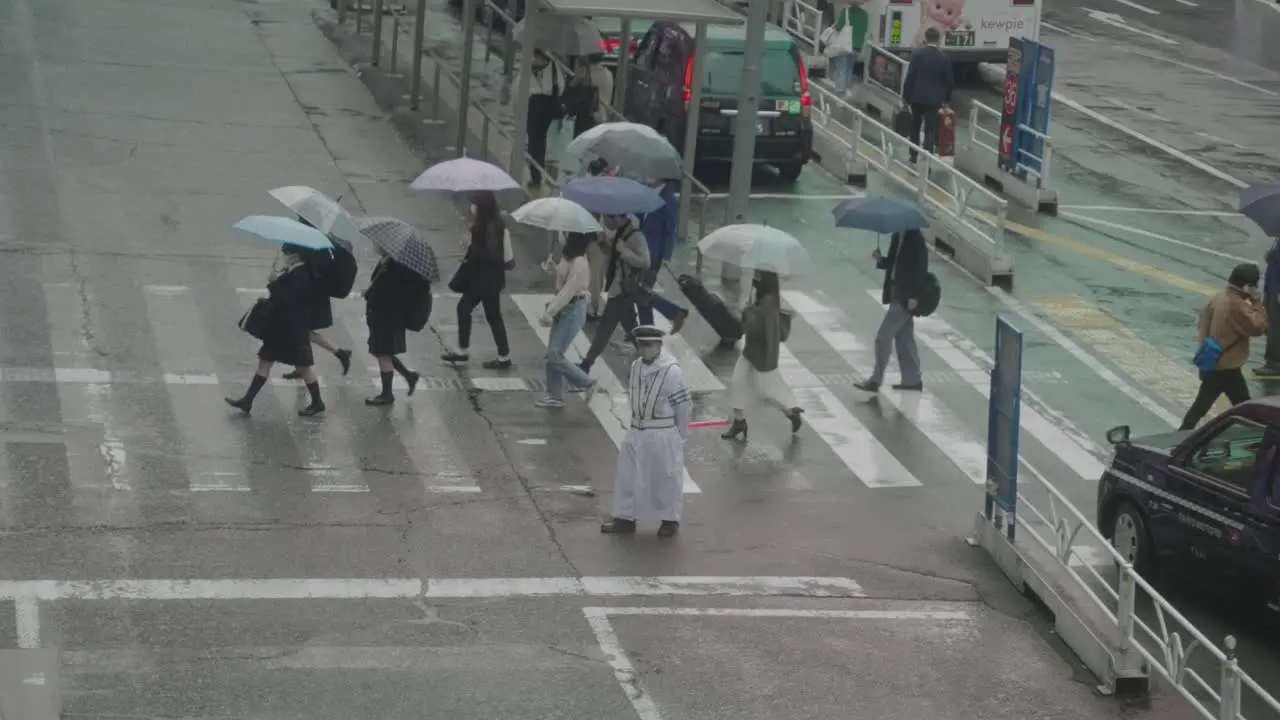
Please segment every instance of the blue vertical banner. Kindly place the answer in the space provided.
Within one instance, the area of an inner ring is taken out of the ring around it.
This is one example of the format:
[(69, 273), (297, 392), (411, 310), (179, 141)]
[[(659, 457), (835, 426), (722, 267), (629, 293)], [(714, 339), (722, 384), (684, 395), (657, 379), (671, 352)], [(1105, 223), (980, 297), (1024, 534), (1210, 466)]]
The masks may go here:
[(1023, 334), (1001, 316), (997, 320), (995, 362), (991, 374), (988, 428), (987, 479), (984, 506), (985, 518), (993, 520), (997, 508), (1003, 512), (1007, 536), (1011, 542), (1015, 536), (1019, 455), (1019, 441)]
[[(1052, 48), (1040, 44), (1034, 74), (1034, 96), (1032, 100), (1031, 110), (1026, 123), (1031, 128), (1047, 136), (1049, 128), (1055, 63), (1055, 55)], [(1043, 172), (1044, 141), (1041, 137), (1027, 134), (1022, 145), (1025, 151), (1022, 155), (1024, 163), (1032, 167), (1038, 172)]]
[(1022, 70), (1023, 48), (1024, 42), (1021, 38), (1010, 37), (1006, 65), (1006, 75), (1003, 93), (998, 141), (998, 155), (1000, 168), (1012, 172), (1016, 166), (1016, 152), (1015, 137), (1019, 122), (1017, 117), (1019, 105), (1020, 77)]

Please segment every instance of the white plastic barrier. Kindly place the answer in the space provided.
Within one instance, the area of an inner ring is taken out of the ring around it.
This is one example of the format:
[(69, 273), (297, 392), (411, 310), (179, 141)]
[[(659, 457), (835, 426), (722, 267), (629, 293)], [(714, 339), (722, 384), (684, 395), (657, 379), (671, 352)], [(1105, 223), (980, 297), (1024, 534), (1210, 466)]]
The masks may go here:
[(1000, 166), (1000, 140), (999, 131), (1002, 117), (1000, 112), (975, 100), (970, 109), (968, 131), (957, 149), (956, 165), (966, 172), (980, 178), (990, 186), (1034, 210), (1053, 213), (1057, 211), (1058, 194), (1048, 186), (1053, 153), (1052, 137), (1023, 124), (1018, 127), (1022, 131), (1042, 140), (1042, 158), (1023, 148), (1014, 148), (1015, 173)]
[(854, 87), (854, 103), (866, 109), (879, 119), (891, 121), (892, 117), (903, 104), (902, 93), (909, 65), (907, 60), (892, 52), (874, 43), (868, 43), (866, 50), (862, 81)]
[[(1095, 525), (1042, 476), (1024, 463), (1019, 474), (1016, 540), (1010, 543), (1002, 526), (1008, 521), (998, 510), (990, 522), (980, 510), (975, 519), (975, 537), (969, 541), (988, 551), (1017, 587), (1032, 590), (1054, 613), (1057, 633), (1103, 683), (1104, 693), (1145, 691), (1149, 670), (1159, 674), (1206, 720), (1237, 720), (1244, 717), (1241, 713), (1242, 698), (1248, 698), (1251, 705), (1270, 708), (1269, 717), (1280, 717), (1280, 703), (1239, 667), (1234, 651), (1236, 640), (1228, 635), (1221, 650), (1172, 606), (1114, 550)], [(1100, 554), (1118, 569), (1115, 579), (1106, 577), (1095, 565)], [(1143, 686), (1125, 688), (1126, 682)]]
[[(1007, 285), (1012, 283), (1013, 264), (1003, 245), (1008, 202), (990, 190), (954, 169), (943, 159), (926, 151), (827, 90), (811, 85), (816, 145), (822, 137), (855, 161), (864, 162), (913, 196), (929, 214), (935, 243), (973, 275), (988, 284)], [(919, 160), (913, 163), (908, 159), (913, 150)]]

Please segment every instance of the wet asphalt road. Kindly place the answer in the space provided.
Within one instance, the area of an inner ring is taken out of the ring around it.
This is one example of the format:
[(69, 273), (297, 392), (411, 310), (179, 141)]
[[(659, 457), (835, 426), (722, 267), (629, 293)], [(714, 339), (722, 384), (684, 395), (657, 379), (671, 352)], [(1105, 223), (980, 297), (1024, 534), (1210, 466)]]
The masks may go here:
[[(335, 302), (334, 342), (357, 351), (349, 378), (321, 353), (326, 417), (299, 420), (300, 388), (282, 381), (265, 390), (250, 419), (229, 414), (220, 397), (240, 392), (253, 369), (253, 347), (234, 322), (259, 294), (272, 250), (229, 230), (243, 214), (280, 212), (265, 190), (301, 182), (339, 196), (355, 211), (400, 216), (426, 233), (451, 271), (464, 222), (457, 206), (406, 189), (423, 164), (396, 134), (392, 121), (313, 23), (308, 2), (5, 2), (0, 3), (0, 60), (11, 83), (0, 105), (0, 226), (5, 262), (0, 265), (0, 426), (6, 454), (0, 491), (0, 648), (3, 710), (29, 720), (63, 717), (234, 718), (634, 718), (747, 718), (1112, 717), (1117, 706), (1095, 698), (991, 564), (960, 541), (981, 501), (976, 484), (947, 453), (979, 451), (982, 370), (929, 350), (930, 393), (871, 402), (848, 387), (869, 362), (865, 352), (836, 351), (818, 331), (837, 325), (865, 341), (877, 321), (864, 238), (844, 263), (858, 273), (840, 285), (836, 267), (788, 299), (809, 308), (789, 345), (788, 372), (812, 421), (793, 439), (781, 418), (758, 416), (746, 447), (728, 446), (707, 429), (690, 442), (687, 467), (697, 486), (678, 540), (601, 538), (596, 526), (607, 505), (615, 453), (608, 429), (617, 401), (602, 396), (552, 415), (535, 408), (545, 347), (527, 313), (543, 304), (549, 285), (533, 267), (542, 247), (523, 234), (505, 308), (516, 368), (508, 373), (442, 367), (435, 358), (457, 332), (449, 295), (439, 298), (432, 331), (415, 336), (405, 360), (425, 374), (418, 394), (383, 412), (362, 405), (374, 387), (357, 302)], [(673, 349), (687, 358), (701, 418), (721, 417), (732, 354), (713, 353), (707, 328), (694, 322)], [(956, 311), (928, 335), (979, 357), (990, 325), (987, 296), (948, 273)], [(1070, 472), (1044, 441), (1025, 443), (1045, 467)], [(612, 351), (601, 370), (621, 374), (627, 357)], [(474, 350), (490, 347), (481, 323)]]

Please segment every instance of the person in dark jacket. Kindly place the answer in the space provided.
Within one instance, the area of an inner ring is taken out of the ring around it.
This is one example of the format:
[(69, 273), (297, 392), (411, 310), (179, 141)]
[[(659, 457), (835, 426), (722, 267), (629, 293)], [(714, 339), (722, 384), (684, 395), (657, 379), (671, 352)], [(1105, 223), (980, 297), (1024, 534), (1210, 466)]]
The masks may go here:
[(928, 252), (923, 234), (918, 230), (909, 230), (904, 233), (893, 235), (887, 256), (882, 256), (878, 247), (873, 253), (877, 268), (886, 271), (881, 301), (888, 307), (875, 339), (875, 366), (869, 378), (855, 386), (864, 391), (878, 393), (892, 352), (896, 348), (901, 376), (900, 382), (892, 386), (895, 390), (923, 390), (923, 383), (917, 346), (914, 336), (914, 317), (927, 284)]
[(782, 342), (781, 305), (779, 279), (776, 273), (756, 270), (752, 282), (755, 297), (742, 313), (744, 340), (743, 350), (733, 370), (730, 392), (733, 415), (730, 426), (721, 438), (747, 440), (748, 427), (746, 408), (760, 403), (779, 409), (790, 421), (793, 434), (798, 432), (802, 425), (803, 409), (797, 406), (793, 395), (779, 369), (779, 359)]
[(1273, 241), (1272, 247), (1265, 255), (1265, 266), (1263, 300), (1263, 305), (1268, 317), (1268, 327), (1265, 340), (1263, 364), (1254, 369), (1255, 375), (1262, 380), (1280, 380), (1280, 251), (1280, 237)]
[(393, 404), (392, 382), (397, 371), (408, 384), (408, 395), (413, 395), (420, 375), (406, 367), (397, 356), (407, 351), (406, 335), (410, 321), (410, 314), (417, 310), (429, 318), (431, 306), (431, 291), (429, 282), (419, 274), (386, 255), (378, 248), (380, 259), (372, 274), (370, 287), (363, 293), (366, 303), (366, 322), (369, 332), (368, 351), (377, 361), (380, 373), (381, 393), (366, 400), (366, 404), (373, 406)]
[[(328, 292), (323, 289), (326, 285), (324, 274), (326, 269), (332, 262), (331, 252), (347, 252), (335, 244), (334, 250), (320, 250), (302, 249), (302, 255), (312, 274), (317, 286), (317, 291), (309, 308), (311, 333), (310, 338), (312, 343), (332, 353), (340, 362), (344, 376), (349, 373), (352, 355), (351, 350), (337, 347), (320, 331), (332, 327), (333, 321), (331, 298)], [(286, 379), (297, 379), (301, 377), (297, 369), (282, 375)], [(295, 218), (300, 223), (314, 228), (314, 225), (300, 215)]]
[[(912, 116), (912, 123), (908, 139), (930, 152), (936, 148), (939, 110), (950, 105), (954, 83), (951, 59), (938, 47), (941, 37), (937, 28), (930, 27), (925, 34), (925, 46), (916, 50), (912, 53), (903, 89), (903, 98), (908, 103)], [(912, 163), (918, 159), (914, 148), (909, 155)], [(924, 132), (923, 140), (920, 136), (922, 127)]]
[(321, 397), (318, 379), (315, 373), (310, 334), (311, 330), (310, 309), (314, 304), (314, 294), (318, 291), (315, 279), (303, 256), (304, 248), (284, 244), (279, 256), (273, 265), (267, 288), (269, 295), (265, 306), (267, 315), (263, 340), (258, 355), (258, 367), (245, 394), (239, 398), (225, 398), (227, 404), (249, 414), (255, 398), (269, 378), (273, 365), (278, 362), (294, 366), (305, 383), (310, 395), (310, 404), (297, 412), (302, 416), (312, 416), (322, 412), (326, 409)]
[[(664, 203), (663, 207), (642, 217), (641, 228), (648, 243), (650, 254), (650, 279), (656, 281), (664, 263), (670, 260), (674, 253), (678, 240), (678, 205), (677, 182), (673, 180), (658, 180), (655, 184)], [(636, 308), (640, 325), (653, 325), (655, 310), (671, 321), (671, 334), (679, 333), (688, 315), (687, 311), (656, 291), (650, 291), (649, 304), (641, 304)]]
[(468, 362), (473, 310), (482, 305), (486, 321), (492, 331), (497, 351), (497, 358), (483, 362), (485, 369), (507, 369), (511, 367), (507, 334), (501, 311), (500, 296), (505, 287), (505, 274), (515, 263), (508, 255), (506, 231), (494, 193), (485, 191), (472, 194), (473, 219), (463, 261), (448, 287), (461, 295), (457, 307), (459, 333), (457, 349), (443, 354), (443, 360), (452, 363)]

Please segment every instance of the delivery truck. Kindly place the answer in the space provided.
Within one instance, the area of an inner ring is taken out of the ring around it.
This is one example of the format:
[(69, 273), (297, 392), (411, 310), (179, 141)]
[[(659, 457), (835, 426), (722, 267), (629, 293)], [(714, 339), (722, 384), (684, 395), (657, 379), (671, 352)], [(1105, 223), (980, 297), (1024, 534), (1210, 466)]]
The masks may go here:
[(906, 59), (914, 49), (924, 45), (924, 35), (929, 28), (936, 28), (941, 34), (943, 48), (960, 68), (984, 62), (1005, 62), (1010, 37), (1038, 38), (1043, 0), (867, 0), (862, 6), (867, 10), (870, 20), (869, 35), (873, 42)]

